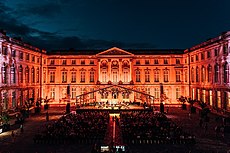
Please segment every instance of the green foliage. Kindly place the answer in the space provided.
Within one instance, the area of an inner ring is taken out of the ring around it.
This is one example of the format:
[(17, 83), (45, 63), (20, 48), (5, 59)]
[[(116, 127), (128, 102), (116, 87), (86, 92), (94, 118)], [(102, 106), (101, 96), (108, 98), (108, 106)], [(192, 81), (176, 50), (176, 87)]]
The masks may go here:
[(1, 117), (4, 124), (8, 124), (9, 120), (10, 122), (10, 117), (8, 113), (6, 112), (4, 113), (3, 113), (2, 117)]

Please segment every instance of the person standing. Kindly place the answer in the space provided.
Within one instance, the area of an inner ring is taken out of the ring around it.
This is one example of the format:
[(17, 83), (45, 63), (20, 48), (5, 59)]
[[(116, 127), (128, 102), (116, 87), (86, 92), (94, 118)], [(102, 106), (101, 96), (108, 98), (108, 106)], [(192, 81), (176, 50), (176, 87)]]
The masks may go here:
[(23, 123), (20, 124), (20, 130), (22, 134), (24, 131)]
[(46, 121), (49, 121), (49, 114), (47, 110), (46, 115)]
[(12, 140), (13, 144), (15, 141), (15, 134), (13, 130), (11, 134)]

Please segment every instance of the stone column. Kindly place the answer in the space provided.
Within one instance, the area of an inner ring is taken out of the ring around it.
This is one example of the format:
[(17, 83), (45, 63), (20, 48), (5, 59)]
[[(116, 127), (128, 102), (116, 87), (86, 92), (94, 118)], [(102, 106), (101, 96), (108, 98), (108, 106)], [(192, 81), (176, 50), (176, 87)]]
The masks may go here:
[(108, 62), (108, 80), (105, 81), (109, 82), (107, 81), (112, 81), (113, 83), (112, 76), (111, 71), (112, 73), (111, 68), (112, 70), (111, 65), (111, 59), (109, 59)]
[(118, 78), (118, 83), (121, 79), (123, 83), (125, 81), (123, 80), (122, 79), (122, 59), (119, 59), (119, 70), (118, 75), (119, 73)]
[(98, 59), (98, 80), (101, 81), (101, 77), (100, 64), (100, 59)]

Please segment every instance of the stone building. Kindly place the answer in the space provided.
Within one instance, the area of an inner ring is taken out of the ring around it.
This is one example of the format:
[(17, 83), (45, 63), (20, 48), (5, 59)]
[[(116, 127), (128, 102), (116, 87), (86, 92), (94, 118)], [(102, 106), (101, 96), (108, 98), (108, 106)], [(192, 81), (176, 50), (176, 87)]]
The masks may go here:
[(185, 50), (175, 49), (162, 50), (158, 49), (137, 50), (133, 49), (122, 49), (115, 47), (105, 50), (59, 50), (47, 52), (22, 42), (22, 41), (8, 37), (3, 33), (0, 34), (0, 61), (1, 71), (0, 75), (1, 79), (0, 85), (1, 101), (1, 110), (8, 110), (23, 106), (32, 99), (35, 101), (46, 98), (50, 99), (54, 103), (63, 103), (67, 101), (74, 103), (78, 102), (79, 98), (85, 103), (91, 103), (105, 101), (112, 103), (135, 101), (146, 102), (152, 104), (159, 104), (162, 98), (166, 105), (178, 104), (178, 99), (181, 95), (194, 99), (201, 100), (205, 102), (215, 109), (222, 109), (230, 111), (229, 69), (230, 55), (229, 42), (230, 32), (226, 32), (217, 37)]

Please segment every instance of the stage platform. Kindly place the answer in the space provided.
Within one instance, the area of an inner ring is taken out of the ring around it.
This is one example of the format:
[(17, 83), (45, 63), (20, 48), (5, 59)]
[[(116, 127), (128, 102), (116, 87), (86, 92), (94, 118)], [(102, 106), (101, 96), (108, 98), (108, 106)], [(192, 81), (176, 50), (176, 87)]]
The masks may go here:
[(153, 111), (153, 108), (140, 106), (131, 105), (127, 107), (126, 105), (126, 107), (122, 106), (121, 107), (117, 106), (112, 107), (110, 106), (106, 107), (92, 106), (85, 106), (77, 108), (76, 109), (77, 112), (92, 111), (109, 111), (111, 113), (116, 113), (128, 111)]

